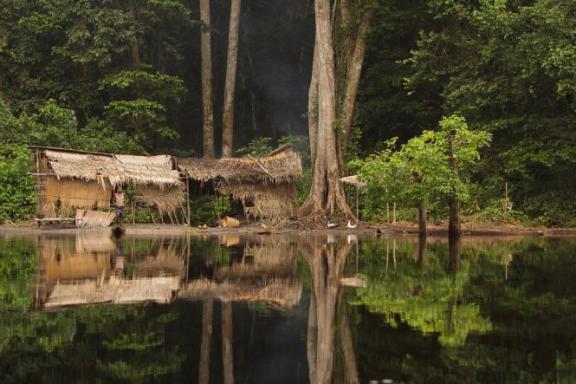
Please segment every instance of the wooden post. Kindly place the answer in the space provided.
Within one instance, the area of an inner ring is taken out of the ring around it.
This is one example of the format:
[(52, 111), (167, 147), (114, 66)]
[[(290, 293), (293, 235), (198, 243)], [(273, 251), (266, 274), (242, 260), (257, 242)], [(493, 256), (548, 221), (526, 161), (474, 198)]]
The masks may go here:
[(396, 203), (393, 203), (393, 222), (392, 222), (395, 226), (396, 222)]
[(186, 189), (187, 211), (187, 215), (188, 221), (187, 219), (188, 226), (191, 226), (191, 216), (190, 197), (190, 193), (189, 188), (190, 190), (189, 178), (190, 177), (186, 176)]
[(135, 225), (135, 215), (136, 217), (135, 206), (133, 199), (131, 203), (132, 217), (132, 224)]
[(360, 187), (356, 186), (356, 219), (358, 222), (359, 218), (359, 188)]

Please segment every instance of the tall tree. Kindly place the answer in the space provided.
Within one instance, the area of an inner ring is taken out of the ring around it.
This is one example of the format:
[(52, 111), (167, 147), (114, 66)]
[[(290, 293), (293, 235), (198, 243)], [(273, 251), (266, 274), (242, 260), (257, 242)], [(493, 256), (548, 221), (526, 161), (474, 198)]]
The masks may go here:
[(300, 209), (300, 215), (319, 218), (325, 215), (332, 215), (341, 213), (348, 217), (354, 216), (346, 200), (342, 186), (339, 181), (341, 174), (337, 152), (337, 145), (335, 129), (336, 117), (336, 89), (334, 52), (330, 4), (329, 0), (315, 0), (315, 12), (316, 30), (315, 45), (317, 52), (318, 88), (318, 127), (316, 139), (316, 154), (314, 164), (314, 174), (311, 188), (307, 199)]
[(231, 0), (229, 31), (228, 40), (227, 61), (224, 96), (223, 120), (222, 157), (231, 157), (233, 153), (233, 136), (234, 114), (234, 107), (238, 53), (239, 28), (240, 20), (241, 0)]
[(203, 115), (203, 156), (207, 158), (214, 158), (214, 123), (213, 100), (213, 92), (211, 38), (211, 23), (210, 0), (200, 0), (200, 18), (202, 23), (201, 30), (201, 61), (202, 93)]

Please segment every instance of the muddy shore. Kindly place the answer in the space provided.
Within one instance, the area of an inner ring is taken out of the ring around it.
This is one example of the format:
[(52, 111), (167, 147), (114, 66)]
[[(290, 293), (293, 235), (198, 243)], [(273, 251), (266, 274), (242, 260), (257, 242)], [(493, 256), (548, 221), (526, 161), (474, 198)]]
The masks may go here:
[[(418, 228), (414, 225), (391, 225), (371, 223), (364, 223), (353, 229), (349, 229), (344, 225), (333, 229), (309, 228), (293, 225), (288, 227), (266, 228), (256, 225), (246, 225), (239, 228), (218, 228), (210, 227), (205, 229), (194, 227), (171, 225), (161, 225), (147, 224), (125, 225), (125, 234), (129, 236), (173, 236), (196, 235), (200, 236), (233, 234), (242, 235), (295, 234), (313, 233), (356, 234), (362, 235), (379, 234), (389, 236), (418, 236)], [(515, 226), (479, 226), (463, 225), (463, 236), (576, 236), (576, 228), (527, 228)], [(102, 233), (102, 235), (109, 235), (111, 227), (105, 228), (42, 228), (32, 225), (22, 225), (12, 226), (3, 224), (0, 228), (0, 235), (29, 235), (50, 234), (71, 235), (79, 232)], [(447, 236), (448, 231), (446, 226), (431, 226), (427, 228), (428, 236), (435, 237)]]

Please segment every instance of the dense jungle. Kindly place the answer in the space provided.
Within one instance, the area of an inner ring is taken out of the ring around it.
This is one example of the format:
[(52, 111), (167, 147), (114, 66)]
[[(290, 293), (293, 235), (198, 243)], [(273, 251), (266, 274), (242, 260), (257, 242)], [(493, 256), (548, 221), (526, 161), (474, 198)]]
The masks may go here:
[[(446, 219), (456, 200), (460, 205), (460, 214), (473, 220), (547, 226), (576, 226), (575, 178), (576, 158), (576, 3), (570, 0), (279, 0), (217, 1), (197, 0), (0, 0), (0, 223), (13, 223), (31, 219), (35, 208), (32, 156), (29, 145), (37, 145), (131, 154), (169, 154), (181, 156), (223, 156), (262, 155), (282, 144), (292, 144), (300, 153), (307, 171), (301, 182), (299, 200), (305, 213), (319, 211), (311, 196), (327, 191), (312, 181), (322, 179), (318, 166), (328, 175), (358, 175), (369, 184), (360, 197), (361, 220), (386, 221), (386, 205), (397, 204), (399, 219), (415, 221), (420, 210), (436, 221)], [(337, 201), (341, 191), (332, 192), (340, 211), (349, 212)]]

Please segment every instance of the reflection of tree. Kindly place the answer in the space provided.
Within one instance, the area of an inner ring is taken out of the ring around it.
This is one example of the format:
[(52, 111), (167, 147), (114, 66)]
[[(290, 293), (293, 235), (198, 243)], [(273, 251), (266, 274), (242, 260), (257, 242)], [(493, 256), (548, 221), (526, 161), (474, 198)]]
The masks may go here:
[(210, 349), (213, 326), (212, 324), (213, 320), (213, 300), (208, 299), (203, 301), (202, 312), (202, 334), (199, 369), (199, 378), (198, 380), (199, 384), (209, 384), (210, 364)]
[(470, 264), (461, 260), (459, 256), (459, 242), (453, 242), (449, 248), (448, 261), (443, 263), (441, 254), (429, 254), (424, 264), (425, 245), (420, 242), (416, 259), (406, 257), (398, 259), (395, 269), (389, 273), (385, 279), (380, 278), (380, 273), (375, 271), (368, 272), (369, 282), (367, 289), (359, 291), (354, 303), (366, 305), (370, 311), (384, 314), (387, 322), (396, 327), (402, 321), (426, 333), (438, 333), (441, 344), (448, 345), (462, 345), (470, 332), (484, 333), (491, 329), (490, 322), (480, 315), (480, 307), (473, 303), (464, 302), (464, 288), (470, 281)]
[[(339, 247), (333, 242), (325, 243), (322, 238), (315, 236), (299, 243), (300, 249), (304, 255), (311, 271), (313, 289), (311, 295), (308, 324), (308, 337), (307, 346), (309, 366), (309, 376), (312, 383), (319, 384), (332, 382), (335, 350), (335, 324), (338, 300), (342, 298), (340, 283), (346, 259), (352, 248), (351, 244), (345, 244)], [(339, 333), (345, 337), (345, 358), (354, 360), (351, 339), (349, 329)], [(345, 365), (352, 373), (355, 369), (355, 362), (348, 361)], [(350, 327), (346, 317), (340, 324)]]
[(45, 367), (54, 370), (66, 371), (72, 377), (80, 377), (88, 372), (97, 377), (105, 377), (132, 381), (151, 378), (175, 372), (179, 369), (183, 359), (175, 348), (165, 347), (165, 331), (167, 324), (175, 320), (175, 315), (171, 313), (157, 314), (150, 306), (122, 306), (104, 305), (104, 306), (69, 309), (57, 312), (39, 312), (19, 315), (8, 322), (4, 321), (0, 326), (0, 334), (5, 335), (0, 362), (0, 382), (9, 377), (12, 381), (23, 382), (42, 373), (38, 371), (38, 367)]

